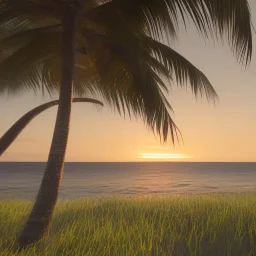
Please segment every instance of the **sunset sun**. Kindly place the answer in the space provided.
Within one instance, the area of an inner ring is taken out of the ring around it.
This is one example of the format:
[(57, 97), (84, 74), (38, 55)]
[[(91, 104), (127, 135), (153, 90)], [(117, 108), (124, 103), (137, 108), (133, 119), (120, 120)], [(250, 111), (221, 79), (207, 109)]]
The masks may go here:
[(193, 157), (185, 154), (163, 153), (144, 153), (139, 155), (139, 158), (144, 159), (149, 159), (147, 160), (153, 159), (151, 160), (157, 159), (161, 160), (168, 159), (182, 159), (191, 158)]

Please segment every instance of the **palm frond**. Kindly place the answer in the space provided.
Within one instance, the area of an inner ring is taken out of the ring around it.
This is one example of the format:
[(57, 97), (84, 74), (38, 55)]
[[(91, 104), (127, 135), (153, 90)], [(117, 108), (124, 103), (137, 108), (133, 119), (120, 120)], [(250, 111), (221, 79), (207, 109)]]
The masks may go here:
[[(138, 36), (130, 35), (129, 38), (132, 39), (128, 41), (127, 37), (121, 41), (120, 38), (113, 38), (87, 29), (85, 32), (88, 37), (87, 41), (91, 40), (91, 45), (97, 45), (95, 44), (103, 45), (113, 53), (119, 55), (121, 54), (125, 62), (137, 61), (137, 59), (143, 59), (150, 64), (153, 70), (157, 71), (160, 76), (165, 77), (172, 83), (174, 76), (178, 85), (185, 86), (189, 83), (193, 92), (196, 97), (199, 93), (201, 96), (206, 96), (207, 100), (217, 100), (218, 96), (213, 87), (205, 75), (198, 69), (182, 56), (170, 47), (142, 34)], [(166, 84), (158, 77), (159, 85), (165, 90), (167, 90)], [(104, 62), (102, 69), (110, 63)], [(131, 66), (135, 67), (136, 63), (131, 63)], [(108, 60), (107, 55), (104, 60)], [(141, 70), (138, 67), (137, 70)]]
[(205, 75), (191, 63), (185, 58), (170, 47), (159, 42), (149, 37), (142, 37), (142, 47), (144, 47), (153, 54), (160, 63), (167, 68), (170, 72), (171, 77), (175, 76), (177, 84), (181, 86), (186, 86), (186, 88), (189, 83), (194, 94), (196, 96), (200, 95), (201, 97), (206, 96), (207, 100), (212, 100), (214, 101), (218, 99), (218, 96), (212, 85)]
[(11, 4), (10, 1), (4, 1), (0, 2), (0, 39), (9, 35), (31, 28), (45, 26), (49, 26), (60, 22), (42, 8), (38, 8), (38, 6), (27, 0), (21, 0), (19, 1), (15, 1)]
[[(179, 15), (183, 18), (185, 26), (191, 19), (200, 33), (208, 37), (210, 35), (218, 37), (222, 37), (226, 35), (229, 43), (235, 54), (239, 62), (245, 62), (246, 66), (250, 62), (252, 54), (252, 42), (251, 17), (249, 5), (247, 0), (170, 0), (114, 0), (109, 3), (98, 7), (88, 12), (85, 17), (92, 20), (96, 20), (113, 25), (118, 24), (116, 21), (118, 15), (118, 19), (127, 23), (135, 29), (139, 27), (140, 29), (144, 28), (149, 36), (152, 36), (155, 40), (160, 40), (167, 35), (167, 39), (172, 39), (176, 38), (177, 34)], [(109, 14), (107, 17), (105, 13)]]
[[(42, 70), (45, 62), (46, 62), (50, 59), (60, 55), (60, 36), (54, 31), (48, 30), (44, 30), (39, 33), (34, 33), (33, 36), (31, 35), (22, 38), (18, 36), (5, 39), (0, 41), (0, 49), (4, 49), (5, 54), (0, 58), (0, 83), (1, 81), (0, 91), (14, 92), (25, 89), (28, 90), (32, 89), (36, 91), (39, 87), (39, 82), (41, 78), (42, 74)], [(41, 42), (38, 45), (38, 39)]]
[[(169, 111), (173, 111), (161, 90), (161, 86), (168, 93), (168, 89), (165, 84), (159, 76), (153, 69), (160, 71), (159, 66), (168, 74), (168, 69), (165, 69), (164, 66), (152, 57), (155, 61), (153, 68), (150, 66), (153, 62), (146, 61), (136, 52), (116, 44), (115, 45), (104, 42), (107, 47), (107, 50), (101, 47), (101, 52), (99, 48), (96, 49), (97, 57), (94, 61), (95, 66), (94, 69), (97, 70), (98, 80), (95, 84), (90, 84), (90, 93), (99, 95), (117, 109), (120, 114), (128, 110), (129, 116), (132, 112), (136, 116), (142, 118), (149, 128), (156, 132), (165, 141), (169, 133), (174, 136), (172, 137), (173, 141), (179, 138), (175, 137), (179, 133), (176, 125), (170, 116)], [(87, 80), (85, 77), (86, 71), (81, 71), (77, 74), (79, 82)], [(96, 48), (95, 40), (91, 42)], [(88, 84), (85, 85), (88, 89)], [(87, 70), (89, 73), (89, 68)]]
[[(77, 37), (78, 58), (76, 63), (74, 83), (74, 94), (81, 96), (95, 95), (99, 96), (122, 115), (128, 112), (129, 116), (141, 117), (148, 127), (158, 134), (165, 142), (169, 133), (174, 141), (181, 135), (170, 114), (173, 110), (170, 104), (165, 97), (174, 81), (181, 86), (186, 86), (190, 85), (194, 94), (204, 96), (209, 100), (217, 100), (217, 95), (209, 81), (203, 73), (171, 47), (171, 41), (177, 37), (178, 33), (179, 17), (183, 18), (185, 24), (192, 20), (199, 32), (207, 36), (227, 37), (230, 44), (239, 61), (249, 63), (252, 52), (251, 20), (250, 11), (247, 0), (117, 0), (80, 0), (79, 5), (79, 20), (77, 28)], [(61, 25), (60, 15), (62, 3), (39, 0), (26, 0), (14, 1), (0, 0), (0, 92), (16, 93), (22, 90), (45, 90), (50, 94), (58, 92), (60, 83), (61, 41), (59, 29)], [(166, 38), (168, 45), (161, 43)]]

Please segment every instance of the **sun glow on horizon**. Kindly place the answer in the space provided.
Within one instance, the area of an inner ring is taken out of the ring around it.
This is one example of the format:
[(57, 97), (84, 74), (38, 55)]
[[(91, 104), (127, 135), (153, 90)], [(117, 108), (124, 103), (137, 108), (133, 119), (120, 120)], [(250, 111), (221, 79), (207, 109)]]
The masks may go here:
[(165, 153), (144, 153), (139, 155), (139, 158), (146, 159), (163, 159), (161, 160), (166, 159), (182, 159), (191, 158), (193, 157), (188, 155), (182, 154)]

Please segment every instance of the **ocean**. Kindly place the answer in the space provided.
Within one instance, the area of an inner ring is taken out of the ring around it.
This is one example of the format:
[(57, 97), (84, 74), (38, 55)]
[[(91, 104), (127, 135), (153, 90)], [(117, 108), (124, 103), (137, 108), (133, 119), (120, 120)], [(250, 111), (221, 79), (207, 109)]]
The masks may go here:
[[(154, 162), (142, 163), (79, 163), (66, 163), (62, 182), (59, 197), (63, 199), (80, 197), (95, 196), (125, 195), (140, 194), (189, 194), (239, 192), (250, 191), (256, 191), (256, 163), (226, 163), (178, 162), (158, 163)], [(28, 199), (34, 199), (38, 191), (45, 167), (45, 163), (33, 162), (0, 162), (0, 197), (5, 198)]]

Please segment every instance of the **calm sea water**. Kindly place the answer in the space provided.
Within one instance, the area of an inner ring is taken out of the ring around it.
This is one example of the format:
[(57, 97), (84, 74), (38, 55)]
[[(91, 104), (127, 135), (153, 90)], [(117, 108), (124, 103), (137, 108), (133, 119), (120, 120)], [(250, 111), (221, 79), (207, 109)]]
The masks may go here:
[[(186, 193), (203, 193), (245, 191), (256, 191), (256, 163), (66, 163), (63, 179), (60, 191), (60, 198), (71, 198), (85, 196), (105, 196), (117, 194), (160, 194), (173, 193), (177, 194)], [(42, 177), (45, 166), (45, 163), (12, 163), (0, 162), (0, 196), (27, 199), (34, 199), (37, 193)]]

